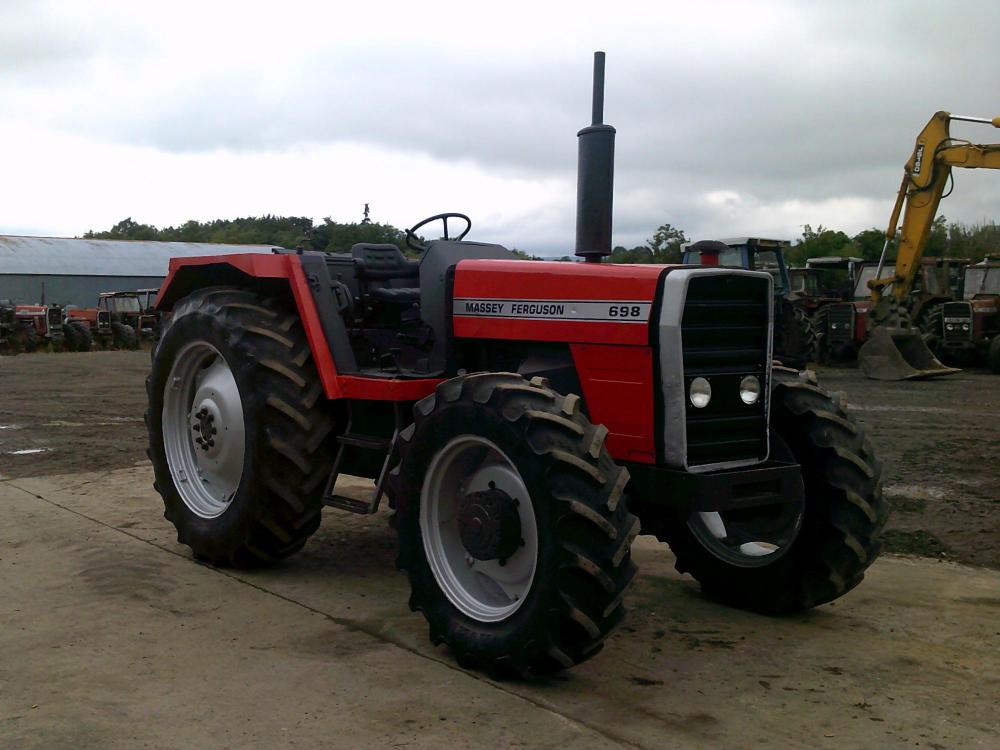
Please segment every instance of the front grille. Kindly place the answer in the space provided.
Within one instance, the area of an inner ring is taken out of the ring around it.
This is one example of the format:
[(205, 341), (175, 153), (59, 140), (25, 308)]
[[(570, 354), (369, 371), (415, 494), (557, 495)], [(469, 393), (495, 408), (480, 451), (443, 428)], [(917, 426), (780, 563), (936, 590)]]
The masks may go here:
[(849, 303), (843, 304), (831, 304), (825, 309), (826, 325), (826, 330), (822, 332), (826, 337), (827, 346), (833, 349), (843, 349), (852, 343), (854, 339), (855, 313), (853, 305)]
[(50, 308), (47, 310), (46, 317), (49, 335), (57, 338), (62, 335), (62, 311), (58, 308)]
[(956, 344), (965, 344), (972, 340), (973, 335), (972, 326), (972, 307), (970, 303), (964, 302), (953, 302), (943, 304), (943, 335), (945, 345)]
[[(745, 275), (716, 274), (692, 277), (689, 283), (681, 324), (687, 454), (687, 464), (691, 467), (721, 463), (761, 461), (767, 457), (767, 404), (769, 364), (770, 312), (771, 301), (767, 279)], [(707, 378), (712, 388), (712, 398), (705, 408), (695, 408), (688, 397), (692, 380), (698, 377)], [(740, 381), (748, 375), (754, 375), (760, 380), (762, 393), (756, 404), (746, 405), (739, 396)]]

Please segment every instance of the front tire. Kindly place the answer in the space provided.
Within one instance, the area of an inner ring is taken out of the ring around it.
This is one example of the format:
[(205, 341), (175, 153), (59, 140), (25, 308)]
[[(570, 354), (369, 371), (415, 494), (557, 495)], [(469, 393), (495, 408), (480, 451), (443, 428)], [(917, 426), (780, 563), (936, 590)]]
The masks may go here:
[(93, 338), (89, 327), (79, 321), (75, 321), (67, 324), (63, 327), (65, 346), (68, 351), (79, 352), (88, 352), (92, 350), (93, 346)]
[(189, 546), (197, 557), (218, 565), (246, 566), (281, 559), (300, 549), (320, 524), (323, 491), (332, 466), (334, 425), (299, 317), (274, 300), (264, 300), (251, 291), (219, 287), (201, 290), (176, 303), (172, 321), (154, 353), (151, 376), (147, 379), (149, 451), (156, 477), (154, 486), (163, 498), (166, 518), (177, 528), (178, 541)]
[[(543, 379), (526, 380), (515, 374), (480, 373), (448, 380), (414, 407), (415, 423), (399, 434), (400, 464), (389, 474), (390, 492), (398, 512), (399, 567), (407, 572), (411, 586), (410, 609), (422, 611), (429, 624), (431, 642), (448, 644), (462, 665), (482, 667), (493, 676), (536, 676), (568, 668), (593, 656), (625, 614), (621, 600), (636, 571), (629, 552), (640, 522), (626, 510), (622, 494), (629, 474), (613, 462), (604, 445), (607, 428), (592, 425), (580, 411), (578, 397), (555, 394)], [(466, 533), (472, 528), (490, 528), (487, 543)]]
[(840, 402), (796, 372), (775, 367), (771, 411), (774, 446), (787, 446), (791, 458), (801, 465), (805, 500), (798, 516), (787, 515), (787, 505), (710, 514), (677, 514), (664, 522), (656, 535), (674, 551), (677, 571), (693, 575), (707, 595), (742, 608), (772, 614), (800, 611), (836, 599), (856, 586), (881, 550), (881, 532), (890, 511), (881, 493), (881, 465), (874, 454), (862, 426), (854, 422)]
[(987, 361), (990, 368), (993, 373), (1000, 374), (1000, 334), (996, 334), (991, 341), (987, 355)]
[(773, 345), (774, 349), (774, 357), (787, 366), (798, 369), (804, 368), (812, 361), (816, 361), (819, 354), (817, 333), (809, 316), (803, 309), (784, 297), (775, 301), (775, 305), (781, 308), (777, 311)]
[(112, 339), (115, 348), (125, 350), (136, 350), (138, 347), (138, 339), (135, 331), (130, 325), (116, 322), (111, 323)]

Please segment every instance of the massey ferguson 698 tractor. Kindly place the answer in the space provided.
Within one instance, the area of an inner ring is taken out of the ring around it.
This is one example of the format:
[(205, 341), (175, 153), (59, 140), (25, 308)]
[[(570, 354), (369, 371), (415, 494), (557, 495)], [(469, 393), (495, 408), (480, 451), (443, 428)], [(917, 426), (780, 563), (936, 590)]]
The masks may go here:
[[(172, 314), (153, 355), (147, 418), (156, 485), (179, 540), (212, 565), (248, 566), (269, 562), (299, 551), (319, 525), (323, 506), (373, 514), (384, 495), (395, 512), (399, 566), (410, 577), (410, 606), (427, 618), (432, 642), (448, 644), (460, 663), (500, 676), (541, 675), (572, 666), (596, 654), (623, 616), (625, 591), (637, 572), (629, 550), (641, 527), (671, 546), (680, 570), (691, 574), (712, 597), (767, 614), (796, 611), (834, 600), (857, 585), (878, 553), (887, 507), (880, 491), (880, 465), (864, 432), (838, 401), (798, 372), (771, 365), (771, 274), (721, 267), (602, 264), (610, 249), (614, 128), (603, 123), (603, 53), (596, 56), (593, 124), (580, 132), (576, 264), (519, 260), (503, 246), (465, 240), (472, 222), (460, 213), (426, 218), (407, 232), (407, 243), (420, 257), (411, 261), (395, 245), (357, 244), (348, 253), (286, 252), (174, 259), (157, 305)], [(375, 480), (368, 500), (337, 495), (336, 479), (343, 473)], [(443, 223), (443, 238), (423, 243), (416, 232), (433, 220)]]

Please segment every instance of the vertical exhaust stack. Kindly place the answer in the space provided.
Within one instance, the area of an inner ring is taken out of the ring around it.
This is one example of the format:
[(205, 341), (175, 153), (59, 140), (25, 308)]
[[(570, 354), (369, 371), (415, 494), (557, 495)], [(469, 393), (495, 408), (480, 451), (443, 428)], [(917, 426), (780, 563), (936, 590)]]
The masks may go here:
[(588, 262), (599, 262), (611, 253), (615, 127), (603, 123), (605, 53), (598, 50), (594, 56), (594, 68), (592, 124), (578, 132), (578, 174), (575, 254)]

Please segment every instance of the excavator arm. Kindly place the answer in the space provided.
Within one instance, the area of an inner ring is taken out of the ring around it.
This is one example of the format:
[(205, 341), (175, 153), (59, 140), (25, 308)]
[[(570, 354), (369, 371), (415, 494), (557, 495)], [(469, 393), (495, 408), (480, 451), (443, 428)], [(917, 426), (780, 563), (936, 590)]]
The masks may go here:
[[(1000, 144), (974, 144), (951, 139), (949, 126), (952, 120), (986, 123), (1000, 129), (1000, 117), (989, 119), (952, 115), (946, 112), (937, 112), (919, 134), (912, 155), (904, 167), (904, 174), (886, 232), (886, 242), (877, 278), (869, 283), (873, 293), (873, 302), (878, 303), (885, 288), (893, 284), (892, 296), (903, 305), (912, 289), (940, 202), (947, 188), (953, 167), (969, 168), (1000, 169)], [(885, 258), (885, 250), (895, 237), (901, 211), (903, 216), (894, 276), (880, 278)]]
[[(939, 111), (930, 120), (917, 137), (913, 152), (904, 167), (904, 173), (885, 235), (885, 241), (876, 278), (869, 282), (873, 303), (871, 318), (873, 329), (871, 336), (859, 353), (859, 362), (866, 375), (875, 379), (894, 380), (931, 377), (958, 372), (941, 364), (927, 348), (918, 332), (901, 319), (900, 312), (905, 311), (935, 219), (939, 204), (950, 182), (953, 167), (1000, 169), (1000, 144), (976, 144), (951, 138), (950, 122), (954, 120), (989, 124), (1000, 129), (1000, 116), (990, 119), (961, 116)], [(901, 213), (902, 221), (894, 275), (882, 277), (888, 247), (896, 235)]]

